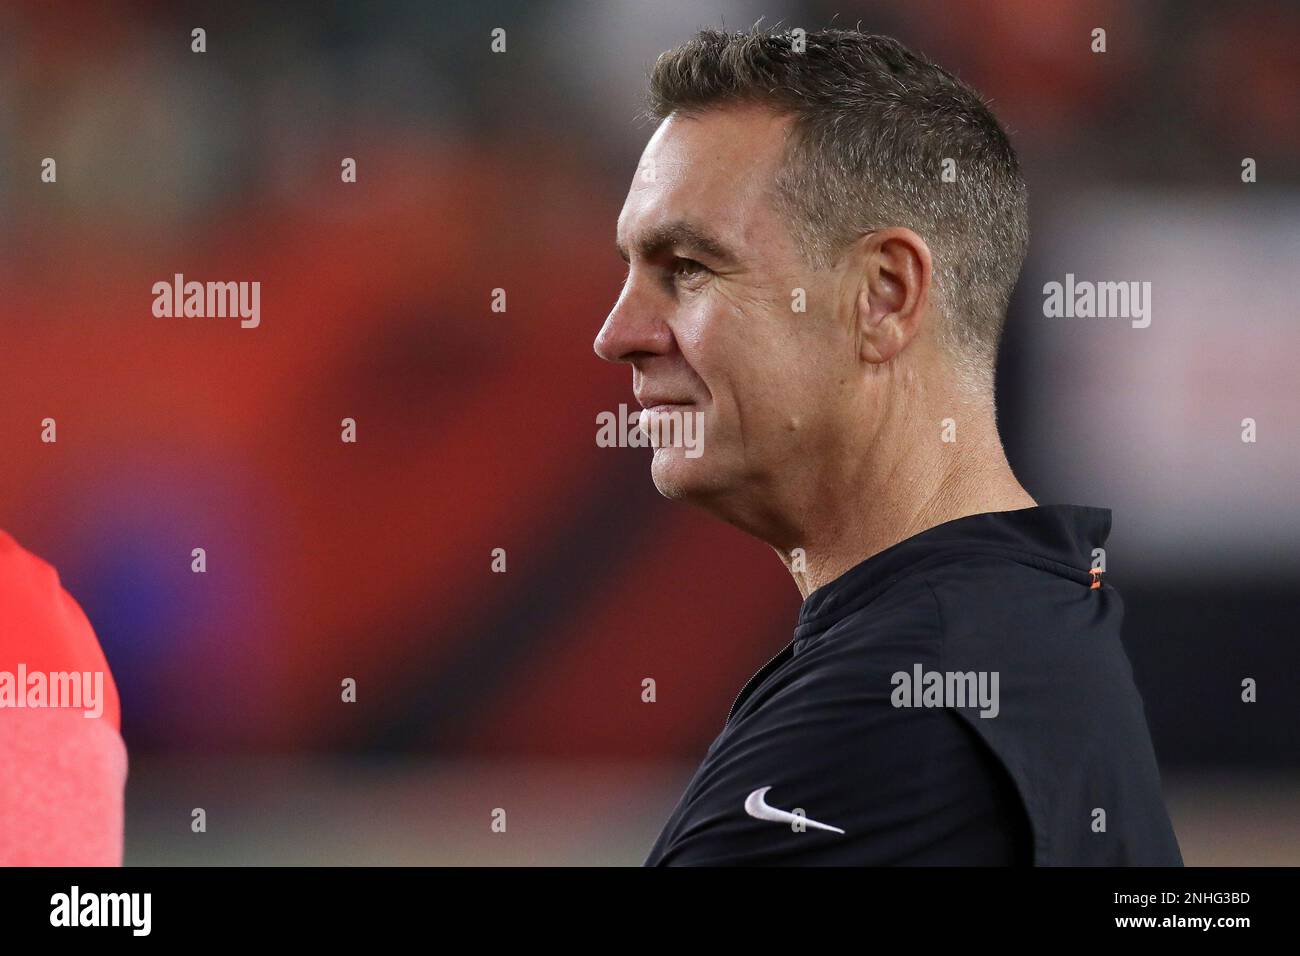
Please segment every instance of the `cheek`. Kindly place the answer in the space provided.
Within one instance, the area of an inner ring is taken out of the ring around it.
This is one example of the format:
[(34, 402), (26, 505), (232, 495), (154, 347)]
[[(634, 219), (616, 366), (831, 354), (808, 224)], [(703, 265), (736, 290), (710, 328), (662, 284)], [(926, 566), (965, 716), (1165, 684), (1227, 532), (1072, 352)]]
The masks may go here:
[(817, 317), (792, 311), (785, 300), (750, 301), (718, 292), (684, 316), (674, 332), (686, 363), (692, 368), (723, 415), (740, 417), (747, 430), (798, 430), (845, 371), (833, 362), (837, 355), (827, 329), (816, 327)]
[(684, 314), (674, 328), (674, 334), (683, 358), (706, 394), (714, 398), (725, 392), (734, 372), (732, 365), (743, 343), (737, 340), (742, 323), (725, 308), (719, 308), (717, 304), (702, 304)]
[(757, 371), (750, 376), (743, 399), (752, 427), (761, 427), (770, 434), (807, 439), (818, 434), (839, 415), (846, 391), (850, 370), (845, 367), (824, 336), (795, 334), (763, 351)]

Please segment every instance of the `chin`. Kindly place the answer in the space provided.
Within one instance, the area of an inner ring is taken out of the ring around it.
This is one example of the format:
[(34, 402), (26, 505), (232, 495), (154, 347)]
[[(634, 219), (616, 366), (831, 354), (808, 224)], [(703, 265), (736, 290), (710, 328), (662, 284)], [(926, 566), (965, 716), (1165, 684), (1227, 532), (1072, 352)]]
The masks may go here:
[(693, 458), (687, 457), (685, 449), (679, 447), (654, 449), (651, 467), (651, 476), (656, 488), (664, 497), (674, 501), (699, 502), (715, 497), (722, 483), (712, 463), (704, 456)]

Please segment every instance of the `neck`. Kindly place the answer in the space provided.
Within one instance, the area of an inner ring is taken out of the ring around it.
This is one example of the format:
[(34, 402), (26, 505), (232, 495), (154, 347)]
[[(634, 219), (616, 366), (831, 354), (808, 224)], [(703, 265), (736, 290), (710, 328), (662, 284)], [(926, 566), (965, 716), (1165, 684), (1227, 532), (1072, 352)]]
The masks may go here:
[[(817, 482), (816, 492), (800, 503), (795, 545), (775, 546), (804, 598), (856, 565), (887, 548), (929, 528), (968, 515), (1033, 507), (1037, 504), (1015, 478), (998, 437), (992, 403), (979, 403), (948, 415), (925, 412), (885, 426), (855, 466), (837, 469), (831, 478)], [(942, 442), (941, 421), (948, 416), (956, 421), (956, 441)]]

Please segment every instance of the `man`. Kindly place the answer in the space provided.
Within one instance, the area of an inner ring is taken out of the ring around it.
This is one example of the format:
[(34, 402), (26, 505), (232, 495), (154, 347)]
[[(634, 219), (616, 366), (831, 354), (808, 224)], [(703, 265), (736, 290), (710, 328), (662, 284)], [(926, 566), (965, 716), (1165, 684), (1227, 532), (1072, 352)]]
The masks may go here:
[(8, 535), (0, 530), (0, 866), (118, 866), (122, 864), (124, 795), (128, 756), (119, 730), (119, 701), (116, 687), (91, 625), (74, 599), (64, 590), (53, 567), (22, 548)]
[[(995, 118), (970, 88), (893, 40), (843, 29), (792, 35), (757, 29), (741, 33), (706, 31), (657, 60), (650, 79), (652, 115), (661, 122), (647, 146), (618, 221), (616, 243), (630, 271), (594, 346), (601, 358), (631, 364), (642, 429), (656, 437), (651, 476), (662, 495), (696, 504), (773, 546), (805, 598), (793, 639), (744, 688), (646, 862), (650, 864), (1180, 864), (1139, 695), (1120, 641), (1121, 602), (1094, 563), (1109, 531), (1110, 511), (1076, 506), (1038, 506), (1013, 476), (996, 431), (993, 392), (995, 358), (1007, 305), (1027, 247), (1027, 197), (1015, 153)], [(672, 441), (689, 415), (703, 437), (701, 454)]]

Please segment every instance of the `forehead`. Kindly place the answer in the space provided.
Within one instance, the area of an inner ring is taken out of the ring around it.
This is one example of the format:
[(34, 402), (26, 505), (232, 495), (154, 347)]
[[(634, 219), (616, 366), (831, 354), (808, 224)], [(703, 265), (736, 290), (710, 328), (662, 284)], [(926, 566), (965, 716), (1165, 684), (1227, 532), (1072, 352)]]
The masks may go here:
[(737, 106), (686, 115), (674, 113), (661, 123), (644, 150), (618, 221), (617, 241), (624, 250), (635, 247), (640, 239), (669, 224), (685, 221), (718, 238), (740, 255), (757, 244), (771, 242), (773, 231), (781, 228), (773, 202), (775, 177), (783, 162), (790, 118), (758, 106)]

